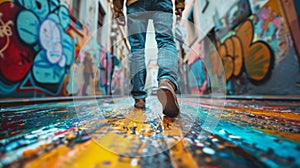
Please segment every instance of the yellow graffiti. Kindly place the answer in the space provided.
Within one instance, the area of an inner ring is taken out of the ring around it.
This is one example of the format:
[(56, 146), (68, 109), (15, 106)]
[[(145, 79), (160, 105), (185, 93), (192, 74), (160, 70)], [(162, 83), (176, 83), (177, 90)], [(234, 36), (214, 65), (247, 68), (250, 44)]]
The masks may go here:
[[(142, 166), (142, 156), (149, 147), (148, 146), (152, 142), (141, 141), (139, 137), (144, 136), (150, 138), (156, 135), (158, 130), (157, 126), (162, 126), (163, 130), (161, 133), (164, 137), (174, 137), (170, 138), (164, 139), (168, 147), (172, 165), (178, 165), (178, 167), (198, 167), (198, 164), (205, 164), (203, 163), (197, 163), (192, 153), (189, 149), (189, 142), (180, 138), (183, 134), (182, 130), (184, 126), (181, 120), (177, 119), (160, 116), (154, 112), (160, 122), (156, 123), (154, 127), (147, 122), (151, 121), (149, 117), (150, 113), (145, 112), (144, 110), (132, 108), (125, 112), (126, 114), (118, 114), (118, 112), (115, 108), (107, 113), (114, 114), (120, 117), (116, 117), (100, 119), (90, 122), (81, 129), (86, 129), (90, 127), (95, 127), (95, 124), (105, 123), (109, 124), (96, 129), (92, 134), (93, 138), (88, 141), (70, 148), (65, 145), (59, 146), (39, 157), (26, 163), (23, 167), (65, 167), (63, 168), (89, 167), (93, 168), (98, 167), (105, 167), (112, 168), (119, 167), (138, 168)], [(27, 157), (36, 154), (38, 150), (27, 152)], [(163, 140), (161, 139), (156, 139), (157, 145), (161, 145)], [(136, 156), (127, 155), (134, 151), (138, 155)], [(132, 128), (135, 127), (135, 134), (132, 134)]]
[(0, 4), (7, 2), (13, 2), (10, 0), (0, 0)]
[[(272, 53), (267, 43), (260, 41), (253, 41), (253, 37), (254, 33), (253, 26), (252, 22), (249, 20), (245, 22), (236, 30), (235, 35), (228, 37), (222, 44), (218, 41), (216, 45), (218, 53), (222, 60), (225, 72), (226, 78), (228, 80), (233, 76), (238, 77), (242, 72), (242, 67), (244, 66), (248, 77), (255, 81), (261, 81), (265, 79), (270, 70), (272, 63)], [(220, 74), (222, 69), (215, 67), (215, 73)], [(216, 59), (212, 59), (214, 61), (214, 66), (217, 66), (221, 63), (216, 62)]]
[(3, 14), (1, 12), (0, 14), (0, 37), (6, 37), (6, 42), (4, 46), (3, 46), (1, 50), (0, 48), (0, 57), (2, 58), (4, 57), (3, 53), (7, 48), (9, 45), (10, 41), (9, 37), (12, 36), (12, 31), (10, 25), (13, 25), (13, 22), (11, 20), (5, 23), (1, 18)]

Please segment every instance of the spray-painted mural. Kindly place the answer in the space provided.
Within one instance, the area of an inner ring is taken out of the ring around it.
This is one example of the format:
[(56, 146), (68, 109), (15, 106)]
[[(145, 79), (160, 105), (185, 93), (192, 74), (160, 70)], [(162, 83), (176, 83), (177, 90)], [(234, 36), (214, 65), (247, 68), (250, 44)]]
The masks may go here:
[(188, 81), (189, 93), (192, 94), (204, 94), (204, 93), (208, 87), (209, 80), (208, 77), (206, 70), (206, 66), (204, 62), (204, 40), (201, 40), (201, 41), (197, 43), (194, 45), (189, 53), (188, 64), (189, 67), (188, 72)]
[[(225, 39), (225, 41), (221, 43), (219, 40), (217, 43), (217, 49), (220, 56), (223, 62), (226, 78), (228, 81), (232, 76), (238, 77), (244, 70), (248, 77), (254, 82), (259, 82), (264, 80), (268, 75), (271, 71), (272, 66), (273, 62), (273, 54), (270, 48), (266, 42), (262, 41), (253, 41), (254, 31), (252, 22), (249, 20), (240, 25), (240, 26), (235, 32), (235, 34)], [(217, 64), (214, 65), (217, 66)]]
[[(116, 72), (115, 76), (112, 75), (114, 75), (116, 66), (120, 66), (117, 68), (121, 68), (120, 60), (114, 55), (111, 54), (106, 47), (107, 46), (103, 46), (100, 53), (100, 56), (98, 68), (99, 73), (98, 84), (98, 88), (101, 92), (103, 94), (112, 94), (112, 88), (114, 91), (122, 88), (117, 88), (119, 87), (114, 84), (118, 83), (114, 80), (118, 80), (118, 76), (120, 75), (121, 71)], [(113, 79), (113, 77), (115, 78), (117, 79)], [(120, 70), (122, 69), (117, 69)]]
[(70, 69), (74, 61), (76, 46), (78, 46), (76, 35), (72, 34), (71, 27), (74, 24), (71, 19), (69, 13), (69, 9), (65, 6), (61, 4), (59, 0), (17, 0), (13, 1), (0, 1), (0, 22), (1, 26), (0, 39), (0, 95), (4, 97), (17, 93), (27, 95), (34, 92), (46, 96), (63, 96), (73, 94), (69, 88), (72, 82), (72, 77)]
[[(223, 63), (229, 88), (233, 94), (239, 94), (241, 93), (238, 88), (246, 87), (242, 93), (249, 93), (247, 89), (249, 85), (254, 92), (261, 92), (261, 88), (267, 87), (277, 90), (276, 94), (281, 94), (277, 87), (283, 87), (276, 83), (276, 81), (281, 81), (283, 76), (278, 74), (288, 73), (291, 75), (286, 68), (284, 68), (288, 62), (292, 62), (293, 57), (288, 57), (294, 54), (290, 34), (284, 14), (280, 6), (279, 1), (269, 1), (255, 11), (252, 15), (248, 17), (246, 21), (243, 21), (233, 30), (226, 29), (228, 25), (222, 25), (221, 29), (216, 30), (216, 47), (218, 52), (212, 54), (214, 55), (218, 54), (221, 58), (223, 62), (218, 62), (215, 60), (213, 72), (217, 74), (223, 72), (219, 65)], [(285, 81), (290, 84), (294, 81)], [(295, 68), (295, 66), (291, 64), (291, 68)], [(292, 93), (292, 91), (286, 91), (286, 93)], [(275, 92), (270, 93), (275, 95)]]
[(286, 27), (286, 23), (282, 23), (284, 22), (284, 18), (278, 4), (276, 3), (267, 3), (265, 6), (260, 9), (254, 17), (253, 22), (255, 26), (255, 39), (263, 40), (264, 41), (268, 43), (268, 44), (272, 49), (275, 54), (275, 66), (277, 65), (287, 56), (289, 47), (289, 38), (288, 31)]
[[(247, 0), (244, 0), (230, 9), (224, 18), (219, 19), (211, 32), (209, 37), (214, 41), (217, 51), (213, 49), (212, 52), (205, 52), (198, 49), (196, 50), (205, 54), (205, 58), (212, 59), (212, 75), (216, 74), (219, 75), (225, 70), (227, 84), (228, 94), (297, 94), (300, 90), (294, 87), (299, 78), (297, 74), (298, 65), (297, 64), (297, 59), (290, 32), (288, 28), (288, 23), (282, 9), (281, 2), (276, 0), (272, 1), (265, 1), (258, 5), (252, 1), (248, 4)], [(231, 21), (230, 13), (240, 13), (238, 10), (250, 9), (246, 5), (252, 6), (252, 14), (248, 15), (249, 11), (244, 14), (240, 19)], [(190, 68), (195, 63), (193, 55), (189, 55)], [(232, 21), (236, 21), (236, 27), (232, 26)], [(198, 70), (193, 74), (201, 73), (205, 73)], [(218, 57), (223, 61), (219, 61)], [(290, 76), (288, 80), (286, 76)]]

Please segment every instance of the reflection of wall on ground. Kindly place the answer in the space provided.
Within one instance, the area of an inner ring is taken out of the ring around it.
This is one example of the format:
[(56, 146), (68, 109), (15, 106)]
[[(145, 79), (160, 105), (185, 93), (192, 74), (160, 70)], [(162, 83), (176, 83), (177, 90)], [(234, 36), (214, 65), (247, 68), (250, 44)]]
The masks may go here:
[[(60, 3), (58, 0), (42, 1), (37, 2), (26, 0), (28, 1), (1, 1), (0, 6), (1, 20), (0, 24), (6, 28), (3, 36), (0, 37), (0, 97), (10, 98), (11, 97), (34, 97), (57, 96), (63, 96), (76, 95), (79, 90), (72, 90), (73, 76), (71, 69), (78, 51), (83, 45), (79, 43), (85, 39), (87, 34), (83, 26), (71, 19), (68, 8)], [(80, 32), (85, 32), (82, 36), (79, 36)]]

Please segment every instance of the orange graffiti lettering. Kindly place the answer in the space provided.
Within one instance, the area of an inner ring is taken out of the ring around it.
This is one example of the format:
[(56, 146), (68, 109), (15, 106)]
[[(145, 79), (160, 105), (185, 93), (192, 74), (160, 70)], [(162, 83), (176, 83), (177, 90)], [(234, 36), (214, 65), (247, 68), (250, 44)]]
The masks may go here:
[(266, 78), (267, 74), (270, 72), (272, 61), (273, 56), (269, 46), (265, 42), (261, 41), (257, 41), (253, 42), (253, 33), (254, 35), (253, 25), (251, 21), (247, 20), (236, 30), (236, 34), (227, 38), (222, 44), (218, 41), (216, 45), (217, 46), (217, 50), (222, 60), (225, 72), (226, 78), (228, 81), (232, 76), (238, 77), (241, 73), (244, 65), (245, 72), (250, 80), (257, 81), (261, 81)]

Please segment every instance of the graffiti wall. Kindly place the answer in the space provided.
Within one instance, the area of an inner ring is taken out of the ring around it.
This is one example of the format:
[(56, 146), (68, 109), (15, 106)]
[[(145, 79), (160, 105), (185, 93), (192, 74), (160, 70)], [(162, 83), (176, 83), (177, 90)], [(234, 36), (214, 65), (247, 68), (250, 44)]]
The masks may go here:
[(295, 50), (291, 43), (290, 35), (285, 17), (280, 6), (279, 1), (269, 1), (260, 8), (251, 16), (245, 21), (240, 23), (238, 27), (229, 33), (224, 37), (219, 37), (216, 43), (218, 52), (223, 62), (227, 81), (232, 94), (256, 94), (260, 95), (265, 94), (271, 95), (294, 94), (300, 93), (300, 89), (295, 86), (298, 79), (297, 71), (298, 67), (297, 63)]
[(189, 53), (187, 54), (189, 55), (188, 60), (188, 67), (189, 67), (187, 72), (189, 93), (192, 94), (204, 94), (204, 93), (208, 88), (208, 77), (205, 63), (204, 58), (204, 43), (208, 41), (205, 39), (200, 41), (193, 45)]
[[(233, 29), (232, 22), (230, 17), (233, 12), (239, 13), (237, 8), (245, 8), (250, 9), (248, 2), (241, 1), (229, 10), (225, 18), (220, 19), (221, 27), (216, 27), (215, 33), (216, 47), (217, 51), (204, 56), (213, 58), (217, 53), (221, 58), (222, 62), (212, 59), (213, 63), (212, 68), (213, 75), (221, 74), (223, 70), (221, 64), (223, 64), (226, 76), (228, 90), (227, 94), (233, 94), (238, 95), (242, 94), (253, 95), (268, 95), (299, 94), (300, 90), (295, 84), (299, 81), (298, 70), (298, 62), (297, 57), (287, 22), (279, 1), (274, 0), (263, 3), (259, 8), (253, 7), (258, 5), (252, 5), (252, 15), (245, 14), (244, 17), (234, 21), (238, 25)], [(197, 63), (191, 56), (189, 66), (191, 67)], [(198, 72), (192, 72), (195, 74)]]
[(217, 49), (220, 56), (223, 62), (226, 76), (226, 79), (229, 80), (233, 77), (239, 77), (244, 71), (247, 75), (247, 76), (252, 82), (257, 83), (262, 81), (267, 78), (272, 69), (273, 65), (274, 55), (270, 47), (266, 42), (261, 40), (255, 41), (254, 38), (254, 28), (252, 20), (248, 20), (241, 24), (239, 28), (235, 32), (235, 34), (226, 38), (223, 42), (217, 41)]
[(72, 93), (71, 87), (72, 81), (72, 75), (70, 69), (74, 62), (75, 56), (76, 46), (78, 46), (77, 38), (70, 31), (71, 26), (74, 25), (70, 17), (68, 8), (61, 4), (59, 0), (21, 0), (7, 1), (0, 1), (0, 61), (0, 97), (10, 98), (11, 97), (31, 97), (35, 96), (39, 97), (50, 96), (64, 96), (76, 94), (76, 90)]

